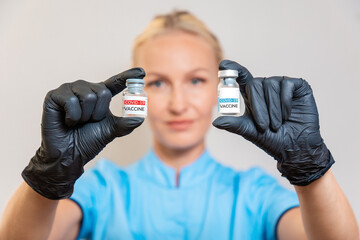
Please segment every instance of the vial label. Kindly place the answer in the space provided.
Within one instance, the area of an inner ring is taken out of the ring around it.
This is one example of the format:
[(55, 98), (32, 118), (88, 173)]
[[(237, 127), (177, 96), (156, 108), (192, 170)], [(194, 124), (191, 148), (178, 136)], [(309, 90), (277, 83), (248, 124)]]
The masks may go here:
[(147, 97), (139, 96), (124, 96), (123, 99), (123, 115), (126, 116), (146, 116), (147, 114)]
[(240, 92), (238, 88), (221, 88), (219, 89), (218, 102), (218, 112), (222, 114), (240, 114)]

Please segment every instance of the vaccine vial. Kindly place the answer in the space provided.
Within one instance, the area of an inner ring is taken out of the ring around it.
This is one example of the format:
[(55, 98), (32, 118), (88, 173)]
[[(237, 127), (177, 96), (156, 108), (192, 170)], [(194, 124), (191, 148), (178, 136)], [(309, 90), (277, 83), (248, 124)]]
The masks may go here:
[(238, 83), (235, 81), (238, 76), (238, 70), (220, 70), (218, 73), (218, 77), (220, 81), (218, 85), (218, 111), (220, 115), (233, 116), (240, 116), (240, 92)]
[(127, 79), (126, 84), (127, 88), (123, 91), (123, 117), (141, 117), (145, 118), (147, 115), (147, 95), (145, 91), (143, 90), (144, 86), (144, 80), (142, 79)]

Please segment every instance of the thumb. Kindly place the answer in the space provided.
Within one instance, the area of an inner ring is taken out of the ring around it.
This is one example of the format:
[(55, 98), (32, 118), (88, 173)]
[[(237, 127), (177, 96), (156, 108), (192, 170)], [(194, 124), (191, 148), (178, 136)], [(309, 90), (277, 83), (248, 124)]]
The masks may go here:
[(253, 121), (249, 115), (244, 115), (239, 117), (229, 116), (222, 116), (215, 119), (212, 124), (216, 127), (242, 136), (246, 139), (251, 141), (255, 139), (258, 133)]
[(112, 77), (103, 82), (108, 89), (109, 89), (113, 96), (117, 95), (121, 91), (126, 88), (126, 80), (130, 78), (143, 78), (145, 77), (145, 73), (144, 69), (140, 68), (133, 68), (128, 70), (127, 70)]
[(121, 137), (130, 134), (134, 129), (138, 127), (143, 123), (144, 119), (145, 118), (137, 117), (119, 117), (113, 116), (114, 120), (114, 125), (115, 133), (116, 137)]
[(93, 159), (107, 144), (111, 142), (117, 137), (125, 136), (133, 131), (137, 127), (141, 125), (144, 120), (143, 118), (135, 117), (127, 118), (117, 117), (110, 114), (108, 117), (99, 122), (94, 122), (88, 123), (83, 125), (79, 134), (79, 147), (76, 149), (80, 149), (83, 155), (87, 156), (87, 161)]

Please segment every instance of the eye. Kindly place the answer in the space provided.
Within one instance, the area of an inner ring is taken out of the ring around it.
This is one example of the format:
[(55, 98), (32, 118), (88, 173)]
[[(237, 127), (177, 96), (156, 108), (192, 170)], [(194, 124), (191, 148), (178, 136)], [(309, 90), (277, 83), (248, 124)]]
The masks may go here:
[(147, 84), (147, 86), (152, 87), (159, 88), (163, 86), (164, 85), (164, 81), (162, 80), (154, 80)]
[(205, 80), (201, 78), (193, 78), (192, 80), (191, 78), (191, 83), (194, 85), (198, 85), (205, 82)]

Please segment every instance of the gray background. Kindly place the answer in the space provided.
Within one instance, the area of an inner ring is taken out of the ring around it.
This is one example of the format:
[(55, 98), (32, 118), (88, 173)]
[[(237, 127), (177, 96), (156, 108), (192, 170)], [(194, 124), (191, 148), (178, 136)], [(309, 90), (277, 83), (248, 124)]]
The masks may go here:
[[(0, 213), (4, 209), (6, 202), (22, 180), (19, 175), (40, 144), (40, 125), (43, 99), (47, 91), (58, 87), (61, 83), (82, 79), (94, 82), (101, 81), (130, 67), (130, 61), (132, 42), (154, 15), (174, 9), (189, 9), (205, 22), (218, 36), (224, 48), (226, 58), (235, 60), (246, 66), (255, 76), (285, 75), (306, 78), (312, 86), (319, 109), (322, 135), (336, 160), (333, 171), (360, 219), (359, 160), (358, 153), (360, 149), (359, 113), (360, 49), (360, 2), (355, 0), (321, 0), (283, 1), (279, 0), (249, 1), (170, 0), (134, 1), (102, 1), (88, 0), (66, 1), (35, 0), (31, 1), (17, 0), (0, 0), (0, 135), (1, 164), (0, 169)], [(255, 146), (238, 136), (218, 130), (212, 127), (207, 137), (208, 149), (220, 162), (238, 169), (245, 169), (255, 165), (260, 165), (291, 189), (286, 180), (281, 178), (276, 168), (276, 162)], [(98, 156), (109, 158), (121, 165), (126, 165), (142, 156), (151, 145), (151, 133), (145, 123), (131, 135), (114, 141)], [(111, 108), (113, 112), (120, 113), (120, 98), (114, 98)]]

